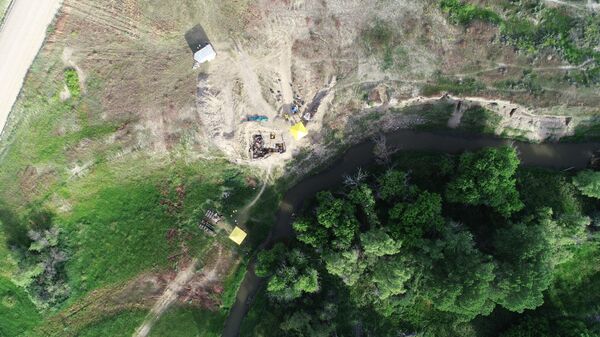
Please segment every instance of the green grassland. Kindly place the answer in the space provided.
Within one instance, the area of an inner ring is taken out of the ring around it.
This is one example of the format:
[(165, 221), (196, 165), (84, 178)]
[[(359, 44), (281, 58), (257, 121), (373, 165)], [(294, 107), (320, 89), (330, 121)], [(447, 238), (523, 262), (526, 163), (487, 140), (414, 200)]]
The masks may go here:
[(41, 318), (34, 305), (30, 300), (26, 292), (21, 288), (16, 286), (8, 278), (0, 277), (0, 336), (24, 336), (23, 333), (39, 323)]
[[(115, 141), (111, 138), (127, 120), (103, 119), (101, 99), (96, 95), (106, 82), (93, 74), (88, 74), (84, 90), (80, 85), (77, 71), (63, 66), (59, 56), (53, 52), (43, 51), (34, 62), (0, 148), (0, 269), (3, 304), (2, 315), (16, 319), (1, 319), (0, 334), (8, 336), (31, 335), (36, 328), (46, 325), (44, 320), (68, 311), (92, 292), (126, 282), (142, 272), (170, 270), (177, 267), (176, 261), (168, 258), (180, 253), (182, 245), (187, 246), (190, 255), (201, 257), (214, 240), (196, 227), (197, 222), (208, 208), (217, 210), (233, 223), (236, 211), (256, 195), (257, 188), (248, 184), (249, 179), (261, 182), (249, 168), (229, 163), (223, 160), (194, 160), (183, 144), (163, 155), (150, 155), (138, 150), (128, 141)], [(157, 325), (155, 336), (177, 336), (191, 324), (205, 336), (219, 336), (225, 316), (246, 269), (239, 269), (225, 285), (226, 303), (223, 310), (215, 312), (201, 311), (191, 307), (170, 313), (168, 319)], [(129, 335), (145, 315), (145, 310), (123, 311), (115, 316), (95, 318), (91, 324), (67, 333), (81, 336), (108, 336)], [(55, 247), (67, 256), (66, 261), (57, 263), (57, 273), (47, 280), (39, 269), (39, 264), (48, 262), (42, 254), (32, 250), (31, 230), (42, 232), (58, 227), (60, 233)], [(263, 210), (271, 206), (272, 212), (253, 212), (247, 225), (250, 230), (249, 245), (257, 245), (267, 233), (280, 194), (270, 186), (257, 206)], [(64, 282), (68, 295), (53, 300), (48, 284), (57, 281)], [(48, 325), (43, 334), (62, 336), (61, 325)], [(177, 229), (179, 234), (171, 241), (165, 237), (170, 229)], [(71, 98), (61, 100), (60, 93), (66, 85)], [(171, 320), (181, 322), (188, 320), (187, 325), (172, 325)]]
[[(226, 317), (226, 313), (218, 312), (217, 313), (206, 310), (188, 306), (174, 306), (165, 313), (153, 327), (149, 336), (154, 337), (216, 337), (221, 335), (222, 326)], [(88, 326), (77, 333), (77, 336), (86, 337), (102, 337), (106, 336), (117, 337), (122, 337), (131, 336), (136, 329), (144, 320), (147, 314), (146, 310), (126, 310), (118, 313), (112, 316), (108, 316), (101, 321), (93, 325)]]
[(175, 307), (168, 311), (154, 326), (150, 335), (152, 337), (217, 337), (221, 336), (221, 330), (226, 318), (226, 313), (218, 312), (217, 313), (192, 307), (181, 306), (183, 307)]
[(135, 311), (129, 311), (123, 312), (111, 317), (107, 317), (102, 321), (92, 326), (87, 327), (78, 333), (78, 336), (85, 337), (99, 337), (106, 336), (123, 337), (130, 336), (134, 333), (136, 328), (142, 323), (146, 315), (146, 312), (141, 310), (137, 310)]

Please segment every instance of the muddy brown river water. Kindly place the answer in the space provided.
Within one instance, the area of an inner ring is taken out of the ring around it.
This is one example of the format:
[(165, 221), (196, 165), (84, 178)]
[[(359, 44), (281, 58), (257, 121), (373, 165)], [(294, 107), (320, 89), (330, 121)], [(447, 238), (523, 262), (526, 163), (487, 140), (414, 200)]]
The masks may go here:
[[(517, 148), (522, 166), (533, 166), (557, 169), (581, 169), (587, 166), (594, 152), (600, 149), (600, 142), (574, 143), (552, 143), (534, 144), (479, 135), (474, 136), (450, 133), (427, 132), (406, 130), (400, 130), (387, 134), (387, 145), (394, 150), (422, 150), (455, 153), (487, 147), (494, 147), (512, 144)], [(341, 183), (344, 176), (354, 173), (359, 167), (366, 167), (374, 162), (373, 148), (374, 144), (368, 141), (354, 146), (349, 149), (338, 159), (325, 169), (315, 174), (308, 176), (287, 191), (279, 207), (275, 223), (268, 237), (261, 245), (259, 249), (268, 248), (276, 242), (291, 239), (294, 235), (292, 228), (292, 214), (302, 206), (303, 200), (311, 197), (319, 191), (333, 188)], [(254, 262), (252, 262), (237, 294), (236, 302), (231, 309), (224, 328), (223, 337), (238, 337), (242, 322), (248, 311), (252, 301), (264, 281), (254, 274)]]

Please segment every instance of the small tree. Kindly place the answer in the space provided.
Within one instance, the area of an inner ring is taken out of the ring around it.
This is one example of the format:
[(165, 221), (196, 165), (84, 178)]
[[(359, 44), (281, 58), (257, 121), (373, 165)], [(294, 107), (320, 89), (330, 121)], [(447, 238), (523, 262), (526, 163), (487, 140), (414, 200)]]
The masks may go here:
[(255, 272), (260, 277), (270, 277), (267, 286), (267, 291), (270, 297), (283, 302), (291, 301), (300, 297), (304, 293), (313, 293), (319, 291), (319, 279), (317, 270), (311, 266), (307, 257), (303, 252), (297, 249), (286, 251), (284, 245), (279, 243), (270, 250), (260, 252), (257, 257)]
[(495, 301), (508, 310), (521, 313), (526, 309), (533, 309), (543, 304), (543, 293), (549, 286), (552, 280), (552, 274), (556, 260), (557, 251), (553, 244), (557, 235), (555, 223), (551, 219), (549, 213), (543, 213), (535, 217), (529, 217), (523, 221), (512, 225), (507, 228), (500, 229), (494, 237), (495, 257), (498, 262), (497, 283), (498, 297)]
[(374, 145), (373, 152), (375, 156), (376, 160), (379, 164), (389, 164), (391, 160), (391, 153), (387, 145), (387, 141), (386, 137), (382, 132), (372, 138)]
[(394, 199), (400, 199), (405, 198), (409, 190), (408, 177), (408, 173), (401, 171), (393, 170), (389, 170), (382, 176), (378, 178), (379, 186), (379, 196), (386, 201), (390, 201)]
[(68, 260), (68, 255), (60, 245), (60, 231), (58, 227), (52, 227), (48, 229), (31, 230), (27, 233), (32, 242), (24, 257), (23, 262), (22, 269), (17, 282), (21, 286), (27, 288), (34, 296), (39, 305), (43, 307), (53, 306), (65, 300), (71, 291), (66, 280), (66, 273), (64, 269), (65, 262)]
[(433, 304), (438, 310), (455, 313), (465, 320), (470, 320), (481, 314), (486, 315), (492, 312), (495, 305), (493, 301), (494, 295), (493, 282), (495, 278), (494, 267), (490, 256), (484, 255), (476, 248), (472, 235), (465, 231), (455, 232), (447, 229), (442, 240), (429, 243), (427, 249), (431, 263), (430, 270), (425, 276), (425, 286), (423, 290), (423, 295), (431, 300)]
[(361, 208), (366, 216), (368, 221), (370, 225), (374, 226), (379, 224), (380, 222), (377, 216), (376, 209), (375, 210), (376, 202), (375, 197), (370, 187), (363, 183), (353, 187), (348, 195), (348, 199), (355, 205)]

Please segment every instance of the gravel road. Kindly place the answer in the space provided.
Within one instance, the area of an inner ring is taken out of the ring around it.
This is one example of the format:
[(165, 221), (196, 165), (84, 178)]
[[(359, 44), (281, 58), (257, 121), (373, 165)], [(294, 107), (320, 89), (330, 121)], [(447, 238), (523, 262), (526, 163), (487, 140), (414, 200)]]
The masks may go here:
[(0, 134), (4, 128), (9, 114), (20, 92), (25, 77), (31, 64), (42, 46), (45, 39), (47, 28), (52, 21), (61, 4), (62, 0), (15, 0), (7, 16), (5, 22), (0, 33)]

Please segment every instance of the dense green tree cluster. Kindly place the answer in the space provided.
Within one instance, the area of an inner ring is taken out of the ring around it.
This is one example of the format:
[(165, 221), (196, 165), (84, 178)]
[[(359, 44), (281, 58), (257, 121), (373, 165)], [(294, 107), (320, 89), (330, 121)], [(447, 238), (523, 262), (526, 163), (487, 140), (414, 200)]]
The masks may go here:
[(501, 334), (500, 337), (596, 337), (600, 335), (592, 331), (586, 326), (585, 322), (575, 319), (566, 319), (550, 320), (545, 317), (541, 317), (537, 318), (533, 317), (528, 317), (514, 325), (509, 329)]
[[(557, 186), (536, 184), (538, 173), (516, 175), (519, 161), (514, 148), (503, 147), (461, 154), (445, 183), (428, 191), (412, 183), (408, 171), (393, 169), (374, 174), (362, 181), (335, 192), (318, 192), (313, 205), (293, 223), (300, 244), (288, 250), (282, 245), (276, 245), (272, 250), (259, 253), (256, 268), (257, 275), (268, 277), (267, 293), (288, 311), (280, 328), (288, 336), (332, 336), (346, 324), (323, 311), (352, 316), (355, 322), (370, 324), (369, 329), (382, 336), (401, 328), (408, 333), (418, 331), (437, 336), (462, 334), (474, 318), (490, 315), (498, 306), (515, 314), (540, 307), (544, 302), (545, 291), (551, 286), (555, 269), (570, 258), (572, 250), (582, 241), (589, 218), (581, 215), (581, 207), (573, 195), (575, 189), (561, 186), (570, 183), (562, 178)], [(545, 187), (558, 189), (547, 202), (528, 196), (522, 199), (517, 187), (530, 182), (532, 191)], [(343, 301), (327, 294), (328, 289), (347, 294)], [(381, 318), (370, 322), (360, 319), (367, 311)], [(522, 336), (518, 327), (513, 327), (503, 337)], [(327, 302), (331, 307), (329, 311), (323, 309)], [(523, 322), (523, 331), (529, 323)]]
[(581, 192), (583, 194), (589, 197), (600, 199), (600, 172), (596, 171), (585, 170), (581, 172), (575, 177), (573, 181), (575, 185)]
[(319, 282), (317, 270), (311, 266), (308, 256), (303, 252), (297, 249), (286, 251), (285, 246), (278, 244), (270, 250), (261, 251), (258, 255), (255, 272), (259, 276), (264, 277), (271, 276), (267, 285), (267, 290), (272, 297), (281, 301), (290, 301), (300, 297), (304, 293), (313, 293), (319, 290)]
[(461, 156), (457, 174), (453, 181), (448, 184), (447, 191), (447, 201), (473, 205), (482, 205), (489, 206), (505, 216), (509, 216), (513, 213), (523, 208), (516, 185), (515, 173), (519, 164), (519, 160), (514, 149), (508, 147), (490, 148), (474, 153), (466, 153)]

